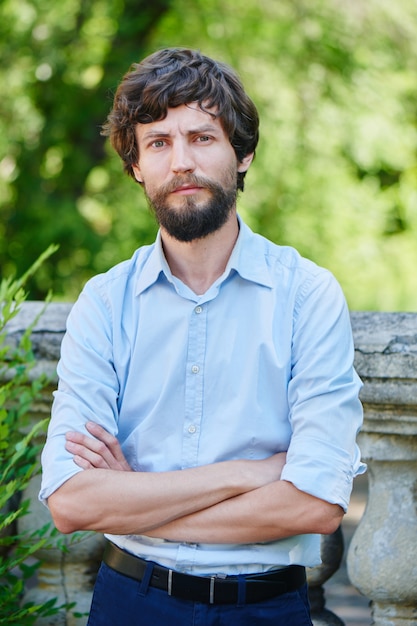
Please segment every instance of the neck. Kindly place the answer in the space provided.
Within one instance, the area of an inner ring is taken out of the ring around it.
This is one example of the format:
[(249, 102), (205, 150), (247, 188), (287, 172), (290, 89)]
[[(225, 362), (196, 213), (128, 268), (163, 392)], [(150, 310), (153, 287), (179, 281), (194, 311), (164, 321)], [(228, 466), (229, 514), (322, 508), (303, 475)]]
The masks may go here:
[(172, 274), (181, 280), (197, 294), (202, 294), (223, 274), (239, 233), (239, 228), (236, 214), (234, 210), (228, 220), (219, 230), (203, 238), (189, 242), (182, 242), (172, 238), (161, 226), (161, 237), (165, 256)]

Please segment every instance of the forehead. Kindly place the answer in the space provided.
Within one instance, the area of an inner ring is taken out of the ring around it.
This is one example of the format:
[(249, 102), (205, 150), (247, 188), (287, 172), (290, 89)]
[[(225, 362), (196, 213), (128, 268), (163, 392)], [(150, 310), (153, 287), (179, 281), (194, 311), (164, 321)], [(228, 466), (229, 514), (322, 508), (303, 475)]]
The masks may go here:
[(149, 135), (153, 136), (156, 133), (171, 135), (179, 134), (187, 134), (195, 132), (214, 132), (220, 135), (226, 135), (219, 117), (216, 117), (216, 111), (214, 108), (205, 110), (200, 107), (198, 103), (194, 102), (173, 108), (168, 108), (166, 118), (145, 124), (138, 123), (136, 126), (136, 134), (139, 140), (145, 138)]

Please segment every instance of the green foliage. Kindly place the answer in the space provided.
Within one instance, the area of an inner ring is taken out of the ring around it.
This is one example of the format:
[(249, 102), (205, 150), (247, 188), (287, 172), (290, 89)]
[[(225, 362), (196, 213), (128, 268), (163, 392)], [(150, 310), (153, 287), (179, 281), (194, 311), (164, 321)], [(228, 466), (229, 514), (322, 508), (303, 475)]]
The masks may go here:
[(183, 45), (198, 47), (236, 67), (260, 111), (261, 137), (256, 159), (247, 176), (246, 189), (240, 200), (240, 211), (253, 228), (279, 243), (295, 246), (303, 254), (332, 270), (341, 282), (352, 309), (416, 310), (417, 302), (414, 273), (409, 268), (417, 263), (417, 106), (417, 6), (414, 0), (373, 0), (363, 3), (328, 0), (247, 0), (244, 4), (231, 0), (177, 0), (174, 10), (166, 15), (152, 41), (154, 46)]
[[(41, 267), (29, 285), (32, 299), (42, 299), (50, 287), (57, 294), (78, 293), (83, 280), (93, 272), (99, 271), (110, 261), (133, 251), (131, 236), (125, 250), (125, 234), (133, 231), (139, 240), (143, 239), (141, 220), (119, 227), (126, 230), (115, 238), (112, 233), (114, 217), (123, 211), (120, 196), (111, 207), (106, 198), (114, 183), (113, 177), (122, 178), (121, 168), (113, 169), (100, 130), (111, 106), (111, 95), (130, 63), (142, 57), (148, 33), (168, 6), (169, 0), (118, 0), (114, 2), (103, 0), (62, 0), (53, 4), (48, 0), (3, 0), (0, 4), (0, 84), (3, 90), (0, 105), (0, 211), (0, 266), (5, 274), (21, 274), (29, 258), (36, 258), (53, 240), (61, 245), (54, 265)], [(110, 255), (103, 249), (108, 236), (115, 251)]]
[(47, 542), (50, 534), (48, 526), (29, 533), (19, 533), (15, 522), (28, 512), (29, 500), (22, 501), (21, 496), (30, 479), (39, 469), (38, 458), (40, 447), (36, 442), (37, 435), (45, 430), (46, 419), (32, 426), (28, 423), (28, 413), (33, 402), (39, 395), (47, 380), (43, 376), (30, 381), (29, 373), (34, 363), (34, 356), (31, 349), (30, 336), (37, 319), (26, 329), (16, 347), (7, 342), (6, 326), (17, 314), (26, 298), (24, 284), (41, 266), (46, 259), (57, 250), (57, 246), (50, 246), (20, 279), (3, 279), (0, 284), (0, 488), (0, 624), (24, 626), (34, 624), (37, 617), (51, 615), (57, 611), (54, 600), (38, 605), (28, 604), (21, 606), (21, 599), (25, 589), (25, 583), (34, 573), (38, 563), (29, 564), (28, 559)]
[(261, 142), (238, 207), (251, 226), (278, 243), (294, 245), (300, 252), (332, 270), (340, 281), (353, 309), (412, 310), (417, 308), (414, 274), (408, 269), (417, 263), (417, 81), (417, 5), (414, 0), (369, 0), (365, 2), (326, 0), (156, 0), (151, 3), (141, 0), (63, 0), (52, 5), (48, 0), (4, 0), (0, 5), (0, 41), (2, 98), (0, 102), (0, 238), (0, 268), (18, 271), (53, 240), (61, 243), (55, 266), (41, 269), (31, 287), (31, 297), (42, 297), (50, 286), (59, 298), (74, 299), (86, 278), (127, 257), (139, 246), (152, 240), (157, 229), (139, 187), (122, 174), (122, 166), (98, 133), (111, 105), (111, 94), (129, 65), (162, 46), (192, 46), (235, 66), (261, 112)]

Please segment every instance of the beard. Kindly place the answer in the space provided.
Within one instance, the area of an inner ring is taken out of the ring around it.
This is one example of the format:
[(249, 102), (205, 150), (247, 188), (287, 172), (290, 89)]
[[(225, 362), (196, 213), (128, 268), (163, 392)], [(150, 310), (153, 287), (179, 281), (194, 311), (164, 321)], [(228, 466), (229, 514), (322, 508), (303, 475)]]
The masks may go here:
[[(236, 204), (237, 192), (237, 175), (235, 170), (231, 169), (226, 173), (224, 183), (220, 184), (211, 180), (193, 175), (177, 176), (168, 183), (152, 193), (145, 188), (145, 193), (150, 207), (154, 213), (159, 224), (174, 238), (182, 242), (189, 242), (203, 238), (219, 229), (225, 224)], [(177, 208), (170, 205), (168, 201), (169, 194), (183, 184), (189, 184), (201, 187), (210, 192), (210, 196), (208, 200), (199, 203), (191, 196), (184, 196), (182, 206)]]

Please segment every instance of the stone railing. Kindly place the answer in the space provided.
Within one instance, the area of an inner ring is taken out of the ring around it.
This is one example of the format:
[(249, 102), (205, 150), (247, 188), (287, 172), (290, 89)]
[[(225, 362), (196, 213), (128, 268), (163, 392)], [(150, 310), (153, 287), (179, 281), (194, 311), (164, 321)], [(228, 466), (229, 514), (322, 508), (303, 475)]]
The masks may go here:
[(356, 367), (365, 384), (361, 396), (365, 413), (364, 425), (359, 440), (363, 458), (368, 463), (369, 493), (367, 507), (350, 545), (348, 556), (348, 573), (352, 584), (372, 601), (372, 614), (375, 626), (411, 626), (417, 623), (417, 314), (362, 313), (352, 315), (356, 350)]
[[(352, 313), (352, 323), (355, 341), (355, 365), (364, 383), (361, 395), (365, 411), (364, 427), (359, 436), (363, 457), (369, 468), (369, 496), (366, 510), (350, 544), (347, 561), (349, 577), (352, 584), (372, 602), (372, 617), (376, 626), (411, 626), (417, 623), (417, 314), (375, 313)], [(104, 542), (98, 534), (87, 533), (75, 540), (70, 536), (63, 537), (69, 549), (63, 552), (60, 548), (41, 551), (36, 555), (42, 560), (37, 579), (25, 598), (37, 602), (57, 596), (59, 603), (76, 602), (77, 613), (88, 613), (93, 581)], [(54, 303), (49, 305), (36, 326), (32, 339), (37, 362), (34, 374), (45, 372), (51, 376), (51, 384), (33, 410), (33, 420), (49, 414), (52, 391), (55, 385), (55, 367), (70, 305)], [(340, 531), (329, 537), (323, 537), (322, 544), (323, 565), (309, 571), (310, 592), (315, 626), (344, 624), (339, 618), (325, 608), (323, 585), (339, 567), (343, 550), (343, 539)], [(42, 526), (50, 518), (47, 509), (38, 503), (39, 478), (32, 481), (27, 494), (31, 499), (31, 513), (20, 520), (21, 530)], [(9, 327), (8, 341), (15, 342), (40, 309), (42, 303), (28, 302)], [(38, 625), (85, 626), (86, 617), (77, 617), (70, 611), (44, 621), (38, 621)]]

